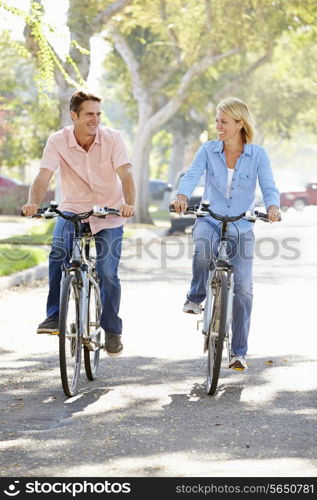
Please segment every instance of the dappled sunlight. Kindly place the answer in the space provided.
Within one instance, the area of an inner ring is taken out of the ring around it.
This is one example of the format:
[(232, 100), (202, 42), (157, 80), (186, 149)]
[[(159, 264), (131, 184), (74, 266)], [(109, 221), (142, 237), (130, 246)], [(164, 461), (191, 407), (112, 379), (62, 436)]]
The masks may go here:
[[(232, 461), (226, 452), (215, 457), (210, 454), (202, 453), (192, 450), (191, 455), (180, 453), (159, 453), (148, 456), (118, 458), (107, 463), (101, 462), (92, 465), (88, 463), (78, 467), (69, 467), (63, 472), (63, 476), (103, 476), (108, 475), (131, 477), (172, 477), (179, 476), (179, 484), (182, 485), (182, 477), (245, 477), (249, 476), (270, 477), (276, 476), (305, 477), (313, 476), (314, 470), (314, 464), (308, 459), (300, 459), (300, 467), (298, 460), (293, 458), (273, 459), (263, 459), (254, 461), (247, 458)], [(257, 473), (251, 474), (255, 468)]]

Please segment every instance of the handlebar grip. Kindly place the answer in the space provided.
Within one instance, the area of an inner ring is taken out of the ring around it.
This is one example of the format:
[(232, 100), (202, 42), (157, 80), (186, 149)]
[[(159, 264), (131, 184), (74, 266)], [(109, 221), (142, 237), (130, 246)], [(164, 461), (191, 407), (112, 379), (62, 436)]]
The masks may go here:
[(169, 212), (174, 212), (172, 213), (176, 212), (174, 204), (173, 203), (169, 205), (169, 210), (168, 208)]

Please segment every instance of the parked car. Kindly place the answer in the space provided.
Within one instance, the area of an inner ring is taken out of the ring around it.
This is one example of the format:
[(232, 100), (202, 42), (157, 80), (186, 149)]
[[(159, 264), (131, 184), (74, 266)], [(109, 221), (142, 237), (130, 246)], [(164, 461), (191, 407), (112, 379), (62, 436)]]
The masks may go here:
[(171, 189), (171, 185), (164, 181), (159, 179), (150, 179), (149, 182), (149, 192), (150, 200), (156, 200), (161, 201), (164, 199), (164, 195), (166, 191), (170, 191)]
[(290, 206), (297, 210), (301, 210), (307, 205), (317, 205), (317, 182), (307, 184), (306, 189), (302, 191), (298, 191), (284, 192), (280, 193), (280, 202), (282, 210), (287, 210)]
[[(186, 228), (189, 228), (194, 225), (196, 218), (189, 216), (181, 216), (175, 213), (170, 213), (170, 218), (171, 226), (170, 224), (169, 234), (176, 232), (185, 232)], [(202, 197), (204, 190), (205, 178), (205, 174), (203, 174), (200, 179), (188, 203), (191, 206), (196, 205), (200, 205)], [(181, 172), (177, 176), (171, 192), (170, 203), (176, 199), (176, 195), (180, 182), (182, 178), (185, 174), (185, 172)], [(263, 199), (261, 192), (257, 190), (255, 196), (255, 207), (263, 207), (264, 204)]]
[[(13, 215), (20, 215), (22, 205), (26, 203), (30, 186), (19, 181), (2, 174), (0, 174), (0, 214)], [(43, 204), (48, 203), (55, 198), (54, 191), (50, 190), (46, 193)]]

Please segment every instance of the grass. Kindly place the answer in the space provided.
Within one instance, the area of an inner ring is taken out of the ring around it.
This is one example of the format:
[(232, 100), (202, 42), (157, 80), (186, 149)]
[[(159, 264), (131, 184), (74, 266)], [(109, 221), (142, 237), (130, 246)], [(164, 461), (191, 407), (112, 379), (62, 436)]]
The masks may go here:
[(37, 248), (33, 248), (28, 246), (24, 246), (9, 244), (0, 244), (0, 276), (5, 276), (28, 268), (33, 267), (47, 260), (47, 251)]
[(45, 245), (50, 244), (52, 237), (55, 221), (51, 220), (44, 223), (31, 227), (27, 233), (20, 235), (16, 235), (0, 240), (0, 244), (4, 243), (9, 244), (36, 245)]

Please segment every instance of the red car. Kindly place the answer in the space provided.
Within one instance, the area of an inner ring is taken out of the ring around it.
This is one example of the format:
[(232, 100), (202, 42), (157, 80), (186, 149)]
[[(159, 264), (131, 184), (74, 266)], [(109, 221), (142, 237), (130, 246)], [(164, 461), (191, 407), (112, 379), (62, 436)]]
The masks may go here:
[[(26, 203), (30, 186), (19, 181), (8, 177), (6, 175), (0, 174), (0, 214), (13, 215), (19, 215), (21, 211), (21, 207)], [(44, 203), (48, 203), (54, 199), (54, 191), (47, 191), (44, 201)]]

